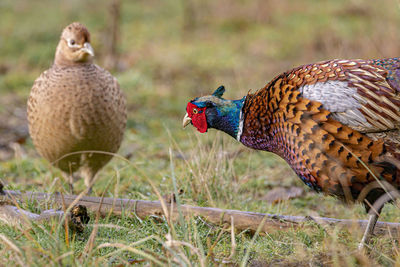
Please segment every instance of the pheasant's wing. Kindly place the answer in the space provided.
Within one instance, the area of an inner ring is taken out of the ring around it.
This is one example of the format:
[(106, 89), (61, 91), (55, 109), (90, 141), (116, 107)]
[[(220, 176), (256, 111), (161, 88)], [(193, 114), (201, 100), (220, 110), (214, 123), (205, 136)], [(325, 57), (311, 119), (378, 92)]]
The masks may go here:
[(388, 59), (384, 60), (372, 60), (368, 61), (360, 60), (336, 60), (318, 63), (300, 67), (287, 74), (287, 83), (294, 85), (298, 88), (304, 98), (322, 103), (323, 108), (331, 112), (332, 118), (353, 129), (363, 133), (372, 132), (381, 132), (399, 128), (400, 124), (400, 64), (398, 59)]

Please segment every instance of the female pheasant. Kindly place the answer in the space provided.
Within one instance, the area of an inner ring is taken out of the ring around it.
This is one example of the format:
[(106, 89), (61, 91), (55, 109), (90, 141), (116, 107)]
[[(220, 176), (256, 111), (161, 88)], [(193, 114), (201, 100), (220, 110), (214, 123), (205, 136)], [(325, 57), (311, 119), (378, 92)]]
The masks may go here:
[(211, 95), (196, 98), (188, 103), (183, 123), (184, 127), (191, 122), (202, 134), (211, 127), (225, 132), (249, 148), (273, 152), (284, 158), (305, 184), (317, 191), (336, 196), (347, 201), (356, 200), (363, 200), (367, 211), (370, 215), (369, 223), (359, 247), (363, 247), (373, 230), (383, 204), (371, 209), (372, 205), (387, 192), (393, 192), (400, 187), (400, 170), (397, 163), (400, 158), (400, 58), (372, 60), (332, 60), (301, 66), (277, 76), (263, 88), (238, 100), (228, 100), (221, 98), (225, 90), (222, 85)]
[[(76, 22), (67, 26), (62, 33), (56, 51), (54, 64), (36, 79), (30, 93), (27, 110), (29, 125), (29, 131), (35, 146), (39, 153), (53, 164), (62, 170), (70, 179), (70, 188), (72, 192), (72, 174), (80, 169), (90, 195), (93, 180), (97, 172), (112, 159), (111, 153), (117, 152), (122, 141), (127, 119), (126, 101), (117, 81), (110, 73), (93, 63), (94, 52), (90, 42), (90, 34), (86, 27), (80, 23)], [(82, 153), (82, 151), (103, 151), (103, 153)]]

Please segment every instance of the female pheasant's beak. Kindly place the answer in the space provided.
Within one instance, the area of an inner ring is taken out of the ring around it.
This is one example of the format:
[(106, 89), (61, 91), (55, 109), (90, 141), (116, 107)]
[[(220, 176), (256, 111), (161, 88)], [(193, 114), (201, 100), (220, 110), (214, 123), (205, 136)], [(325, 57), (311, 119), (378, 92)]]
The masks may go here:
[(191, 121), (191, 119), (188, 114), (189, 113), (186, 113), (183, 119), (183, 123), (182, 124), (184, 129)]
[(85, 41), (83, 48), (81, 48), (81, 52), (82, 50), (83, 52), (88, 54), (93, 57), (94, 57), (94, 51), (90, 43), (86, 42)]

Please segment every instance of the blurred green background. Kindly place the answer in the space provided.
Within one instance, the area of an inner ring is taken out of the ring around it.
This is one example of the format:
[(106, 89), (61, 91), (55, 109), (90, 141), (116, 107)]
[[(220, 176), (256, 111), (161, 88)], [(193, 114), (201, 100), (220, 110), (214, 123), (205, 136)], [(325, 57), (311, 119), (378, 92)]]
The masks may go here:
[[(297, 215), (315, 214), (343, 218), (365, 218), (361, 206), (346, 207), (333, 198), (311, 193), (294, 174), (284, 161), (269, 153), (251, 151), (229, 137), (212, 130), (204, 136), (191, 127), (183, 131), (181, 124), (187, 102), (196, 96), (209, 94), (220, 85), (226, 85), (226, 98), (240, 98), (249, 91), (261, 88), (277, 74), (302, 64), (337, 58), (376, 58), (400, 56), (400, 2), (395, 0), (369, 1), (365, 0), (295, 1), (269, 0), (125, 0), (114, 1), (46, 0), (0, 0), (0, 178), (9, 188), (50, 192), (63, 190), (68, 188), (59, 171), (37, 155), (28, 136), (25, 116), (26, 102), (33, 81), (45, 70), (51, 66), (59, 37), (63, 28), (75, 20), (86, 25), (91, 33), (96, 63), (108, 69), (117, 77), (128, 100), (128, 127), (120, 154), (135, 163), (135, 168), (115, 158), (100, 174), (100, 181), (93, 187), (96, 195), (106, 192), (106, 196), (120, 196), (144, 199), (157, 199), (143, 174), (153, 180), (162, 193), (172, 192), (172, 175), (176, 175), (178, 186), (184, 190), (183, 203), (205, 206)], [(275, 205), (267, 203), (262, 197), (275, 186), (299, 186), (306, 192), (301, 197)], [(386, 208), (382, 219), (396, 221), (400, 219), (399, 211), (391, 206)], [(83, 181), (77, 181), (77, 190), (83, 190)], [(175, 171), (171, 173), (170, 148)], [(278, 257), (272, 253), (271, 258)]]
[[(314, 0), (296, 1), (262, 0), (224, 0), (220, 1), (202, 0), (83, 1), (74, 0), (62, 1), (45, 0), (41, 1), (1, 0), (0, 5), (0, 162), (0, 178), (22, 188), (29, 188), (30, 183), (20, 183), (25, 179), (42, 185), (43, 177), (41, 172), (50, 169), (49, 181), (55, 175), (50, 167), (35, 164), (47, 164), (37, 156), (27, 135), (25, 112), (26, 100), (34, 80), (42, 72), (51, 66), (59, 37), (63, 28), (74, 20), (86, 24), (92, 35), (92, 42), (96, 55), (96, 63), (110, 70), (118, 79), (128, 99), (129, 119), (125, 141), (120, 153), (136, 162), (143, 160), (144, 168), (150, 176), (159, 176), (159, 168), (169, 170), (167, 154), (173, 139), (185, 153), (199, 154), (199, 147), (193, 146), (193, 139), (208, 143), (215, 139), (216, 133), (212, 129), (208, 135), (200, 135), (194, 128), (183, 131), (181, 125), (187, 102), (196, 96), (209, 94), (221, 84), (227, 87), (226, 98), (240, 98), (249, 91), (261, 88), (277, 74), (302, 64), (337, 58), (377, 58), (400, 56), (400, 13), (399, 2), (394, 0), (371, 1), (353, 0), (318, 1)], [(260, 160), (260, 164), (247, 169), (257, 168), (268, 169), (271, 164), (289, 170), (284, 162), (272, 154), (251, 152), (245, 148), (243, 161), (251, 154)], [(24, 163), (40, 169), (35, 177), (15, 172), (15, 168), (23, 171), (25, 167), (15, 167)], [(244, 148), (228, 137), (219, 135), (236, 150)], [(279, 177), (268, 177), (267, 181), (282, 180), (279, 173)], [(27, 145), (20, 146), (14, 144), (26, 141)]]

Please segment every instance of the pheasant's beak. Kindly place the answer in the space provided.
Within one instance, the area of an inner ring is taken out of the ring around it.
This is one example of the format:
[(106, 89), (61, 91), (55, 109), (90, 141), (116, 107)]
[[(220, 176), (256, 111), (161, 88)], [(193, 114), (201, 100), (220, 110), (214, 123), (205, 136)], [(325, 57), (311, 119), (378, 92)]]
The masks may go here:
[(191, 119), (188, 115), (188, 113), (186, 113), (184, 119), (183, 117), (183, 122), (182, 124), (184, 129), (191, 121)]
[(89, 44), (91, 43), (85, 42), (83, 48), (81, 48), (81, 52), (82, 51), (88, 54), (93, 57), (94, 57), (94, 51), (91, 45)]

